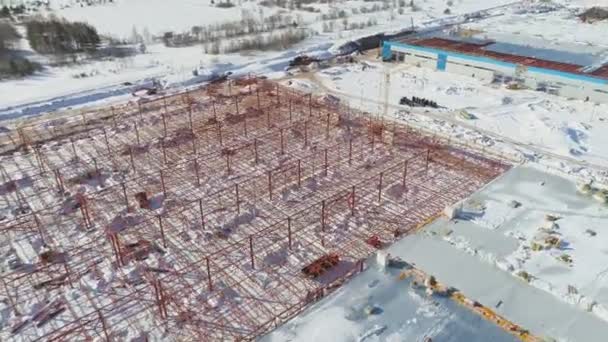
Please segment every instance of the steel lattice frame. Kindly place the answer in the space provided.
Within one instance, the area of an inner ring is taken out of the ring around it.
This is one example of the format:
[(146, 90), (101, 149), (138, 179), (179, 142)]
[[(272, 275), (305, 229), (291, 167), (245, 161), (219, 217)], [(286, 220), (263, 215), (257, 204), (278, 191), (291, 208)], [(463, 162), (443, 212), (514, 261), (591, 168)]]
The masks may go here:
[[(18, 208), (0, 223), (0, 253), (10, 256), (21, 242), (39, 246), (38, 250), (52, 251), (54, 258), (3, 268), (0, 294), (7, 299), (14, 317), (10, 325), (2, 328), (1, 336), (25, 340), (118, 339), (127, 335), (184, 340), (251, 340), (289, 319), (363, 268), (363, 260), (375, 251), (365, 240), (375, 235), (388, 244), (439, 214), (446, 206), (464, 198), (505, 171), (509, 164), (455, 148), (397, 122), (378, 121), (350, 108), (261, 79), (252, 78), (213, 84), (201, 89), (79, 116), (39, 123), (2, 136), (2, 206)], [(326, 253), (336, 252), (342, 259), (334, 269), (317, 279), (305, 278), (300, 269)], [(148, 195), (149, 207), (141, 209), (135, 195), (144, 191)]]

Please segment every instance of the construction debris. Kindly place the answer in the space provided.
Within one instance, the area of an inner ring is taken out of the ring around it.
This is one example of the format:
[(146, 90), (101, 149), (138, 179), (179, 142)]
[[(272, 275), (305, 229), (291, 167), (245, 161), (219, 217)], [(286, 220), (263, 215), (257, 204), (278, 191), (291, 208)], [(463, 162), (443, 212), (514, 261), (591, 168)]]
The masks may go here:
[(412, 107), (424, 107), (439, 108), (439, 107), (436, 102), (422, 98), (420, 98), (413, 96), (411, 99), (404, 97), (401, 98), (399, 104), (402, 105), (406, 105)]
[(309, 265), (302, 268), (302, 273), (311, 278), (316, 278), (320, 276), (338, 264), (341, 258), (335, 253), (331, 253), (325, 255), (314, 261)]

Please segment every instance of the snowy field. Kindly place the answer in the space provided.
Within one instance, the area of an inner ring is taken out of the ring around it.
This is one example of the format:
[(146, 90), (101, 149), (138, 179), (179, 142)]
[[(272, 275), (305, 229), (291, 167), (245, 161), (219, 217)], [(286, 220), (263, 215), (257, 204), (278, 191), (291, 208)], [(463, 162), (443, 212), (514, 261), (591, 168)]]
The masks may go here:
[(411, 279), (399, 280), (399, 269), (379, 270), (372, 260), (370, 268), (352, 280), (336, 293), (316, 304), (296, 318), (260, 340), (260, 342), (282, 342), (286, 341), (297, 342), (311, 341), (326, 342), (379, 342), (424, 341), (425, 337), (436, 341), (444, 341), (456, 342), (465, 341), (476, 342), (493, 341), (498, 342), (517, 341), (516, 338), (449, 299), (435, 296), (429, 297), (421, 290), (411, 288)]
[[(282, 77), (290, 59), (301, 53), (328, 55), (331, 47), (356, 38), (381, 32), (410, 28), (412, 23), (417, 27), (434, 27), (443, 25), (443, 18), (451, 18), (455, 22), (462, 21), (458, 15), (503, 5), (518, 4), (505, 0), (494, 0), (481, 2), (473, 0), (454, 1), (449, 16), (443, 13), (446, 7), (445, 1), (439, 0), (416, 2), (417, 9), (413, 12), (408, 3), (401, 15), (395, 9), (365, 14), (359, 13), (362, 7), (380, 6), (383, 2), (346, 1), (329, 6), (325, 4), (311, 4), (321, 12), (313, 13), (299, 10), (291, 11), (260, 6), (253, 2), (244, 2), (232, 8), (221, 9), (188, 0), (179, 0), (168, 2), (160, 0), (145, 1), (139, 0), (119, 0), (114, 4), (83, 7), (60, 8), (66, 1), (55, 2), (54, 10), (47, 13), (70, 19), (88, 22), (97, 27), (100, 34), (117, 38), (130, 38), (135, 30), (140, 34), (147, 32), (152, 36), (169, 31), (189, 31), (193, 26), (238, 21), (245, 17), (263, 18), (279, 11), (285, 16), (289, 15), (303, 23), (300, 27), (306, 27), (313, 32), (313, 36), (286, 51), (252, 52), (216, 55), (206, 54), (202, 45), (176, 48), (168, 48), (158, 42), (147, 43), (147, 52), (126, 58), (97, 61), (63, 67), (48, 67), (43, 71), (25, 79), (0, 82), (0, 116), (10, 120), (21, 115), (36, 115), (70, 107), (86, 105), (101, 98), (125, 99), (113, 93), (125, 82), (135, 83), (152, 78), (162, 79), (168, 84), (179, 85), (190, 82), (202, 82), (191, 74), (194, 69), (202, 69), (206, 72), (243, 71)], [(349, 23), (363, 23), (373, 17), (378, 23), (370, 27), (343, 30), (343, 19), (322, 21), (319, 16), (345, 9)], [(336, 25), (332, 32), (326, 32), (323, 25), (331, 21)], [(24, 51), (33, 53), (25, 42), (20, 46)], [(85, 73), (85, 79), (76, 77)], [(141, 13), (145, 7), (145, 15)]]
[[(384, 109), (383, 101), (385, 96), (385, 71), (390, 70), (390, 88), (388, 92), (389, 115), (396, 115), (405, 120), (423, 125), (430, 129), (459, 140), (469, 141), (492, 149), (518, 154), (522, 159), (534, 162), (553, 163), (553, 167), (585, 177), (590, 176), (587, 167), (595, 168), (603, 181), (606, 174), (600, 170), (608, 166), (608, 138), (605, 133), (608, 128), (608, 105), (574, 100), (529, 90), (510, 90), (498, 85), (488, 85), (473, 78), (402, 64), (384, 64), (372, 62), (364, 62), (359, 64), (339, 66), (322, 71), (303, 81), (310, 87), (315, 87), (334, 92), (350, 101), (353, 106), (360, 107), (373, 113), (382, 113)], [(402, 96), (432, 99), (444, 108), (436, 110), (416, 109), (397, 105)], [(463, 110), (472, 115), (474, 119), (465, 119), (461, 114)]]
[[(569, 179), (547, 174), (531, 167), (520, 167), (510, 171), (467, 200), (457, 218), (451, 221), (441, 218), (420, 234), (406, 238), (392, 247), (396, 254), (447, 281), (486, 305), (495, 307), (499, 313), (541, 335), (556, 338), (561, 341), (602, 341), (608, 330), (607, 304), (608, 282), (605, 276), (608, 259), (605, 248), (606, 240), (604, 228), (608, 222), (608, 207), (590, 196), (579, 193), (575, 184)], [(457, 262), (459, 270), (472, 269), (466, 272), (450, 272), (450, 266)], [(472, 274), (483, 282), (475, 282), (468, 278)], [(557, 221), (548, 223), (546, 215), (554, 217)], [(552, 246), (550, 236), (559, 239)], [(444, 257), (433, 257), (427, 250)], [(495, 283), (498, 288), (488, 291)], [(544, 246), (540, 250), (536, 245)]]
[(598, 33), (608, 31), (608, 22), (582, 23), (576, 16), (581, 7), (602, 6), (608, 6), (608, 1), (603, 0), (556, 1), (546, 7), (539, 13), (519, 13), (515, 10), (511, 15), (491, 18), (482, 22), (463, 25), (463, 27), (481, 31), (477, 36), (498, 39), (507, 39), (511, 41), (518, 41), (524, 43), (532, 43), (536, 44), (541, 41), (545, 44), (553, 44), (559, 46), (572, 47), (572, 43), (586, 47), (593, 46), (608, 49), (608, 42), (603, 34)]

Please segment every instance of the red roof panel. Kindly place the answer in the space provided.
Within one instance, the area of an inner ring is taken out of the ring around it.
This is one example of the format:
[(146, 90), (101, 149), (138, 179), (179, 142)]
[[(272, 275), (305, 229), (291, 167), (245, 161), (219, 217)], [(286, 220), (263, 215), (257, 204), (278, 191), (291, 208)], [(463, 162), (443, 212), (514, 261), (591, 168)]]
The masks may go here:
[(409, 41), (408, 43), (419, 46), (435, 48), (464, 53), (472, 55), (487, 57), (506, 62), (532, 67), (536, 67), (550, 69), (572, 73), (595, 76), (604, 78), (608, 78), (608, 66), (598, 69), (595, 73), (588, 74), (582, 71), (583, 66), (579, 65), (545, 60), (532, 57), (508, 54), (483, 49), (484, 47), (492, 44), (492, 42), (480, 43), (474, 43), (438, 38), (429, 38)]

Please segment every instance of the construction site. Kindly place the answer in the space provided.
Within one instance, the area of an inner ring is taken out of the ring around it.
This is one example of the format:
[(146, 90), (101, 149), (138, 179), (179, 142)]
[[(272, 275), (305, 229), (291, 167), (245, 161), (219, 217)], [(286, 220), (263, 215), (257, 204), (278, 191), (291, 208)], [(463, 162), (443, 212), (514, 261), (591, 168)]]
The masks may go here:
[(444, 209), (464, 199), (509, 169), (511, 163), (474, 148), (441, 139), (395, 120), (355, 110), (333, 96), (301, 92), (262, 78), (248, 77), (221, 81), (172, 95), (158, 95), (142, 101), (32, 123), (0, 135), (0, 213), (1, 297), (5, 299), (10, 325), (0, 328), (0, 340), (47, 341), (78, 340), (111, 340), (250, 341), (272, 331), (364, 269), (368, 256), (435, 219)]

